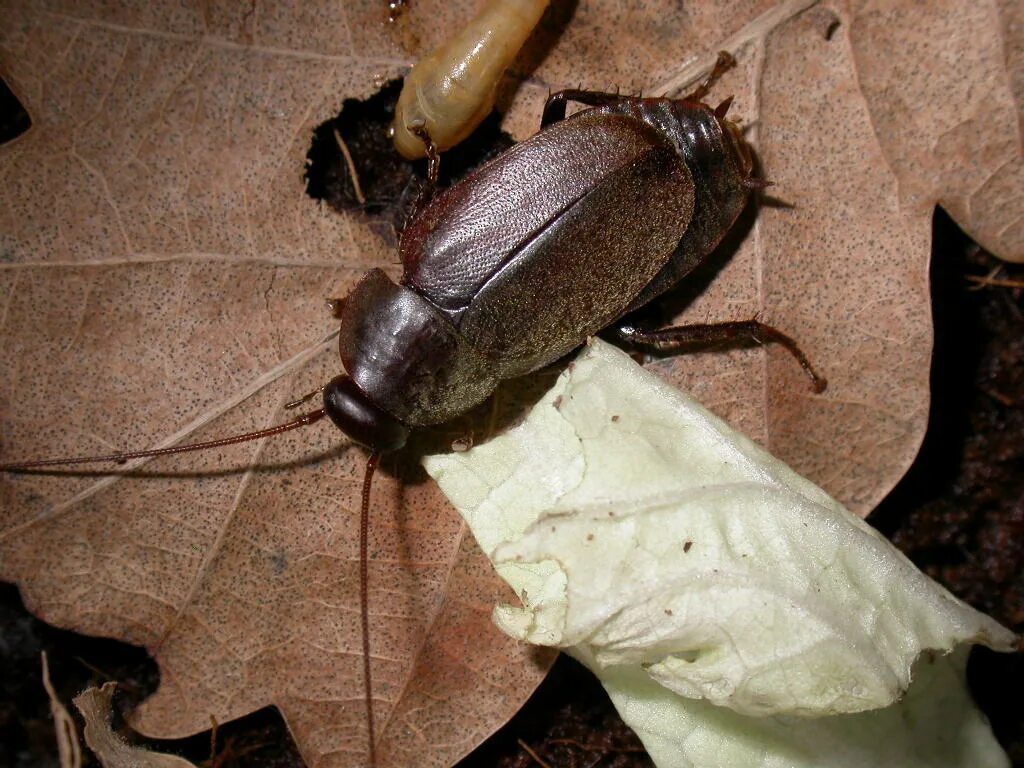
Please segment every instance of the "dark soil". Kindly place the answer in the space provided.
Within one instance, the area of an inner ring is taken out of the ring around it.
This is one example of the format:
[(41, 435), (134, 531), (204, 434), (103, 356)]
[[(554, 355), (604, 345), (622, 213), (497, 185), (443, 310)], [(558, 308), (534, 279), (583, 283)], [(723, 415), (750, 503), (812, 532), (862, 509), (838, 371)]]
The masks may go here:
[[(1024, 269), (1002, 264), (976, 247), (941, 213), (936, 217), (933, 292), (937, 334), (930, 429), (916, 464), (871, 520), (924, 570), (961, 597), (1020, 633), (1024, 626), (1024, 289), (969, 283), (968, 276), (1022, 281)], [(14, 587), (0, 584), (0, 767), (29, 768), (59, 765), (48, 701), (40, 681), (39, 654), (48, 652), (53, 683), (65, 705), (85, 687), (114, 679), (122, 684), (116, 703), (124, 712), (157, 687), (158, 671), (142, 650), (112, 641), (84, 637), (48, 626), (26, 613)], [(623, 725), (598, 684), (575, 663), (563, 657), (523, 710), (505, 727), (460, 764), (461, 768), (523, 768), (545, 764), (559, 768), (632, 768), (651, 765), (634, 735)], [(267, 768), (303, 765), (278, 713), (269, 708), (221, 727), (212, 750), (209, 734), (172, 742), (148, 742), (156, 749), (177, 753), (199, 764)], [(1016, 767), (1024, 765), (1024, 654), (1004, 655), (976, 651), (969, 670), (972, 688)], [(371, 184), (370, 203), (355, 201), (334, 137), (334, 125), (324, 124), (310, 155), (310, 193), (338, 207), (360, 207), (368, 215), (384, 215), (381, 236), (389, 237), (411, 195), (406, 182)], [(340, 132), (358, 155), (360, 137)]]
[[(1003, 264), (972, 243), (941, 210), (935, 219), (932, 274), (932, 288), (936, 343), (932, 374), (933, 399), (925, 442), (911, 470), (869, 520), (906, 553), (922, 570), (969, 603), (1018, 633), (1024, 632), (1024, 289), (968, 281), (969, 277), (1024, 285), (1024, 266)], [(1017, 768), (1024, 766), (1024, 698), (1017, 694), (1024, 686), (1024, 654), (998, 654), (979, 648), (973, 653), (968, 672), (972, 691)]]

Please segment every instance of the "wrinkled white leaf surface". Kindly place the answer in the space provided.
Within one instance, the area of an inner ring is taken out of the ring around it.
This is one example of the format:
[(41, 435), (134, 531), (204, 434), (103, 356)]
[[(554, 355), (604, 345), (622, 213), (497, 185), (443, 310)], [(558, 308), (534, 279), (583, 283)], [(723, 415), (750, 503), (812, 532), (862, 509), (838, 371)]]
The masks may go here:
[[(970, 765), (1002, 765), (1005, 759), (979, 715), (974, 711), (948, 658), (930, 663), (918, 674), (913, 691), (896, 708), (870, 713), (898, 701), (910, 684), (915, 661), (924, 650), (951, 651), (958, 643), (975, 642), (1009, 650), (1015, 635), (955, 598), (920, 572), (881, 536), (822, 491), (613, 347), (594, 341), (519, 426), (469, 452), (427, 458), (426, 467), (470, 524), (482, 547), (523, 600), (524, 607), (498, 606), (494, 619), (506, 632), (531, 642), (565, 648), (599, 674), (623, 716), (638, 730), (659, 765), (855, 765), (865, 749), (876, 757), (928, 753), (915, 744), (915, 719), (926, 687), (925, 706), (931, 711), (937, 685), (956, 705), (943, 708), (945, 720), (922, 728), (934, 739), (935, 727), (971, 746), (987, 745), (992, 762), (972, 757)], [(960, 765), (923, 759), (906, 765)], [(883, 732), (899, 732), (899, 737), (879, 745)], [(722, 738), (736, 758), (722, 759)], [(749, 735), (737, 741), (730, 732), (738, 727)], [(842, 753), (847, 757), (822, 762), (822, 756)]]
[(638, 733), (658, 768), (864, 768), (882, 766), (889, 768), (1009, 768), (1010, 761), (995, 740), (986, 720), (975, 708), (964, 683), (966, 647), (946, 657), (923, 657), (915, 667), (914, 682), (901, 702), (884, 708), (861, 713), (815, 718), (778, 716), (754, 718), (702, 701), (679, 697), (651, 680), (637, 667), (616, 667), (600, 671), (601, 681), (625, 721)]

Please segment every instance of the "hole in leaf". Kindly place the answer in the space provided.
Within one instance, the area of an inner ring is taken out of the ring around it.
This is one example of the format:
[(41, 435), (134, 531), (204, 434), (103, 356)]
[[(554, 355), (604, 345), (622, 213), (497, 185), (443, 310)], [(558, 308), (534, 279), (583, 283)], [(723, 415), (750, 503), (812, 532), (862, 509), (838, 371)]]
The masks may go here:
[(0, 144), (6, 143), (25, 133), (31, 125), (31, 120), (24, 107), (8, 86), (4, 80), (0, 78)]
[[(322, 200), (338, 211), (362, 210), (370, 215), (377, 215), (398, 200), (412, 176), (412, 166), (395, 151), (388, 136), (388, 130), (394, 116), (394, 109), (401, 87), (401, 81), (392, 81), (368, 100), (345, 99), (340, 114), (316, 127), (307, 157), (307, 193), (315, 199)], [(345, 157), (346, 148), (352, 161), (351, 169)], [(358, 185), (362, 192), (363, 201), (356, 190)], [(358, 181), (353, 180), (353, 168)]]
[[(358, 211), (392, 226), (395, 232), (401, 232), (410, 208), (426, 179), (426, 161), (408, 162), (395, 149), (388, 134), (403, 81), (397, 80), (388, 83), (377, 93), (365, 100), (345, 99), (340, 114), (316, 127), (307, 156), (307, 194), (340, 212)], [(514, 144), (513, 140), (500, 129), (500, 115), (492, 113), (470, 137), (458, 146), (442, 154), (440, 187), (444, 188), (459, 180), (475, 168)]]

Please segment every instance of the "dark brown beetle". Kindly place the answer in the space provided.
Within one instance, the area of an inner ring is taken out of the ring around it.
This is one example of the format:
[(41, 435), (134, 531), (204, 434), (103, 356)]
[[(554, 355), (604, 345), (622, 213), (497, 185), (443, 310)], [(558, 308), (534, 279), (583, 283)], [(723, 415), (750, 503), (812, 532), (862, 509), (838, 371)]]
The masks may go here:
[[(797, 359), (819, 392), (826, 385), (790, 337), (756, 320), (642, 330), (623, 319), (681, 280), (718, 245), (747, 203), (750, 192), (770, 183), (752, 177), (752, 153), (737, 124), (725, 116), (732, 98), (713, 109), (702, 101), (713, 81), (736, 62), (723, 52), (707, 80), (685, 99), (644, 98), (580, 90), (565, 90), (548, 96), (539, 133), (482, 166), (456, 185), (433, 195), (439, 169), (438, 151), (421, 125), (409, 126), (425, 141), (430, 189), (417, 203), (399, 242), (404, 274), (397, 285), (379, 268), (367, 273), (345, 300), (338, 301), (340, 354), (346, 372), (323, 387), (324, 408), (267, 430), (197, 444), (95, 457), (0, 464), (0, 471), (52, 465), (130, 459), (207, 448), (278, 434), (329, 416), (346, 435), (380, 455), (403, 447), (412, 429), (447, 422), (485, 400), (500, 382), (547, 366), (607, 327), (628, 343), (670, 351), (690, 344), (742, 339), (783, 344)], [(569, 100), (592, 107), (565, 118)]]
[[(378, 453), (402, 448), (412, 428), (444, 423), (488, 398), (500, 380), (521, 376), (552, 363), (604, 328), (615, 327), (620, 337), (634, 343), (662, 348), (739, 336), (783, 343), (796, 355), (820, 392), (824, 384), (789, 338), (757, 321), (674, 328), (648, 333), (618, 322), (675, 284), (714, 249), (742, 211), (753, 187), (751, 152), (737, 125), (725, 117), (728, 101), (715, 110), (700, 101), (706, 85), (685, 100), (649, 99), (583, 91), (565, 91), (549, 96), (540, 131), (417, 208), (403, 234), (399, 248), (404, 274), (397, 285), (378, 269), (367, 274), (344, 301), (341, 311), (340, 355), (347, 374), (333, 379), (324, 390), (325, 411), (343, 432)], [(594, 107), (564, 119), (568, 100)], [(425, 133), (432, 178), (436, 178), (437, 154)], [(723, 57), (715, 73), (731, 62)]]

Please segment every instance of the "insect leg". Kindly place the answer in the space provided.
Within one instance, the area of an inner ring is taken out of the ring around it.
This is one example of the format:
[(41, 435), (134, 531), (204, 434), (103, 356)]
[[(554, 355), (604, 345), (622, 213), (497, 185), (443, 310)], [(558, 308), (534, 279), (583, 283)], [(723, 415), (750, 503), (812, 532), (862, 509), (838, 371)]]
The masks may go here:
[(317, 396), (322, 394), (325, 388), (323, 385), (317, 389), (285, 404), (283, 407), (288, 410), (293, 409), (307, 402)]
[(414, 134), (423, 142), (428, 163), (426, 184), (419, 189), (406, 217), (406, 224), (414, 220), (434, 195), (438, 185), (440, 162), (440, 155), (437, 146), (431, 138), (423, 124), (408, 125), (408, 130)]
[(705, 80), (690, 94), (684, 97), (684, 101), (698, 102), (702, 101), (716, 81), (727, 71), (736, 65), (736, 61), (732, 54), (725, 51), (720, 51), (714, 67)]
[(430, 194), (432, 194), (438, 183), (440, 163), (440, 156), (437, 146), (430, 136), (423, 124), (418, 123), (408, 126), (408, 129), (418, 137), (423, 142), (428, 162), (428, 172), (427, 174)]
[(633, 97), (624, 96), (614, 93), (574, 89), (568, 89), (549, 94), (542, 115), (541, 128), (564, 119), (568, 102), (573, 101), (593, 107), (619, 103), (624, 100), (633, 100)]
[(634, 345), (652, 348), (664, 352), (678, 352), (684, 349), (724, 343), (751, 342), (760, 344), (778, 343), (791, 353), (811, 380), (813, 391), (821, 393), (826, 387), (827, 381), (815, 371), (809, 360), (792, 338), (774, 327), (754, 319), (745, 321), (735, 321), (677, 326), (656, 330), (645, 330), (629, 324), (620, 325), (616, 330), (617, 336)]

